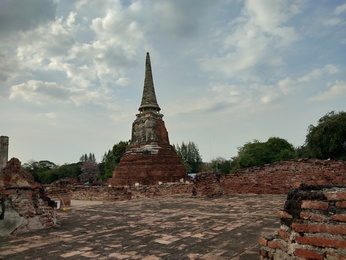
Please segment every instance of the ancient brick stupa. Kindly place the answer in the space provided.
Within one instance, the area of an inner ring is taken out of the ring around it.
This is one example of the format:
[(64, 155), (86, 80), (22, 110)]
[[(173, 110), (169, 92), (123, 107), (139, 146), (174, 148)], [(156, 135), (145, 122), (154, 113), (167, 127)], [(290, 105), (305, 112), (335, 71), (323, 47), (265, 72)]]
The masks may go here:
[(186, 177), (186, 171), (177, 154), (169, 142), (168, 133), (165, 126), (156, 97), (154, 87), (149, 52), (146, 56), (146, 61), (144, 85), (142, 100), (135, 120), (132, 125), (132, 135), (131, 142), (120, 162), (113, 173), (113, 177), (109, 179), (109, 183), (113, 186), (136, 185), (153, 185), (162, 183), (183, 181)]

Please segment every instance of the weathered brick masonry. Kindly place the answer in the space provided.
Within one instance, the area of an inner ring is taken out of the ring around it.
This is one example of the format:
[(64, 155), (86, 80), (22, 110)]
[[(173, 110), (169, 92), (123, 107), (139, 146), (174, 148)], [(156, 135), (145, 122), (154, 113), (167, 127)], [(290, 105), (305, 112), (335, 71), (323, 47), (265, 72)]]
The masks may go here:
[(346, 186), (325, 187), (321, 186), (304, 186), (300, 189), (294, 189), (289, 192), (285, 206), (283, 210), (278, 212), (281, 223), (280, 228), (277, 235), (260, 238), (259, 241), (261, 248), (260, 252), (262, 260), (283, 259), (346, 259)]
[(192, 195), (193, 184), (185, 183), (164, 183), (160, 185), (151, 185), (129, 186), (116, 186), (94, 185), (91, 186), (87, 185), (82, 185), (62, 179), (52, 184), (46, 188), (48, 194), (53, 200), (62, 200), (62, 205), (69, 206), (71, 205), (71, 199), (80, 200), (108, 201), (129, 200), (134, 198), (147, 197), (147, 198), (159, 196), (166, 196), (182, 194)]
[(234, 174), (226, 175), (222, 175), (214, 173), (198, 173), (195, 179), (196, 183), (196, 191), (198, 195), (203, 195), (212, 196), (224, 194), (240, 194), (244, 193), (269, 194), (286, 194), (290, 189), (300, 187), (301, 184), (310, 185), (327, 185), (331, 186), (336, 185), (346, 184), (346, 162), (342, 161), (328, 160), (304, 159), (287, 161), (266, 165), (262, 167), (255, 167), (243, 169), (238, 171)]
[(56, 181), (45, 187), (46, 192), (49, 197), (53, 200), (56, 201), (60, 201), (61, 205), (59, 206), (66, 207), (71, 206), (71, 189), (72, 185), (77, 183), (77, 179), (75, 178), (64, 178)]
[(56, 220), (56, 213), (54, 208), (55, 204), (50, 198), (46, 196), (43, 186), (41, 184), (34, 182), (32, 175), (21, 168), (21, 164), (19, 160), (13, 157), (6, 165), (0, 176), (0, 236), (4, 236), (53, 226)]

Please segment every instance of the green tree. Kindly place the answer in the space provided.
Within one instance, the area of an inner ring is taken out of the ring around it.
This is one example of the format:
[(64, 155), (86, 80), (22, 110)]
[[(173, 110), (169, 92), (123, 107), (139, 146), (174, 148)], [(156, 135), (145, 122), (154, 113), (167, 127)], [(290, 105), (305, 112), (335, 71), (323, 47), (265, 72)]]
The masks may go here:
[(46, 160), (36, 161), (33, 160), (29, 162), (24, 164), (23, 163), (23, 168), (29, 172), (33, 175), (35, 181), (40, 183), (44, 183), (42, 179), (42, 176), (47, 172), (58, 167), (56, 164), (50, 161)]
[(89, 153), (89, 155), (87, 154), (85, 154), (81, 156), (79, 161), (82, 162), (91, 161), (96, 162), (96, 159), (94, 153)]
[(31, 162), (23, 164), (23, 168), (24, 168), (32, 174), (35, 180), (40, 183), (47, 184), (57, 180), (61, 178), (72, 177), (76, 178), (81, 174), (80, 167), (81, 163), (65, 164), (61, 166), (58, 166), (53, 163), (49, 161), (41, 161), (37, 162), (32, 160)]
[(268, 151), (268, 155), (269, 161), (268, 163), (293, 159), (295, 156), (295, 151), (294, 146), (284, 139), (276, 137), (272, 137), (268, 139), (268, 140), (265, 144), (266, 148)]
[(114, 171), (116, 166), (120, 163), (120, 161), (126, 150), (130, 142), (128, 141), (120, 141), (119, 143), (115, 144), (114, 145), (112, 149), (105, 153), (99, 166), (100, 166), (99, 178), (104, 181), (108, 180), (112, 175)]
[(110, 177), (111, 179), (114, 170), (117, 164), (115, 158), (115, 157), (111, 150), (110, 150), (106, 153), (105, 153), (100, 164), (100, 168), (99, 177), (102, 181), (107, 181)]
[(226, 160), (226, 159), (221, 157), (217, 157), (216, 159), (211, 160), (211, 162), (209, 163), (205, 163), (204, 169), (203, 170), (207, 171), (220, 172), (224, 174), (230, 174), (231, 164), (230, 160)]
[(231, 167), (232, 165), (232, 172), (238, 169), (248, 167), (257, 166), (261, 166), (265, 164), (286, 160), (293, 159), (295, 156), (295, 150), (292, 144), (288, 143), (285, 139), (283, 139), (276, 137), (271, 137), (265, 142), (260, 142), (256, 140), (247, 143), (242, 147), (238, 148), (238, 155), (232, 158)]
[(70, 164), (65, 164), (59, 167), (50, 170), (45, 172), (42, 174), (40, 176), (41, 183), (51, 183), (59, 179), (64, 178), (78, 178), (78, 177), (81, 173), (81, 168), (80, 170), (81, 164), (79, 163), (74, 163)]
[(117, 164), (119, 163), (121, 158), (124, 154), (129, 144), (129, 141), (125, 142), (126, 141), (120, 141), (120, 142), (114, 145), (112, 149), (112, 152), (114, 156), (115, 160), (115, 161)]
[(324, 159), (332, 158), (333, 159), (346, 160), (346, 112), (342, 112), (336, 113), (332, 111), (320, 118), (316, 126), (312, 125), (309, 125), (307, 137), (306, 135), (305, 147), (309, 156), (313, 158)]
[(174, 146), (174, 148), (179, 156), (187, 171), (187, 173), (196, 173), (200, 171), (202, 166), (202, 159), (199, 153), (199, 150), (197, 146), (194, 142), (190, 142), (186, 145), (183, 141), (180, 147), (179, 145)]

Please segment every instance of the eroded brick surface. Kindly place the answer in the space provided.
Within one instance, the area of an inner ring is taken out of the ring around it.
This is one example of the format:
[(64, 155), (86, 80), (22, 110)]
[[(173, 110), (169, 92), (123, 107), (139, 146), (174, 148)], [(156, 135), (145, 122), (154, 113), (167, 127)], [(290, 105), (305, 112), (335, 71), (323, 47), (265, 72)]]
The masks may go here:
[(17, 158), (13, 158), (7, 163), (0, 176), (0, 236), (7, 236), (11, 234), (26, 232), (32, 230), (45, 228), (53, 226), (56, 220), (55, 217), (55, 203), (48, 197), (46, 195), (42, 185), (35, 182), (31, 174), (21, 168), (21, 163)]
[[(297, 189), (302, 185), (308, 186), (315, 185), (324, 185), (329, 186), (346, 185), (346, 161), (303, 159), (298, 160), (284, 161), (271, 164), (267, 164), (262, 167), (252, 167), (238, 170), (233, 174), (223, 175), (212, 173), (200, 173), (196, 175), (196, 193), (202, 195), (213, 196), (223, 194), (245, 194), (249, 193), (266, 194), (286, 194), (292, 189)], [(314, 194), (322, 198), (328, 198), (331, 200), (343, 200), (345, 193), (326, 192), (326, 194)], [(346, 207), (343, 203), (340, 207)]]
[(305, 259), (346, 259), (346, 226), (344, 222), (346, 218), (346, 210), (338, 205), (344, 203), (346, 188), (345, 186), (304, 186), (299, 189), (290, 191), (286, 200), (284, 209), (280, 211), (278, 215), (280, 219), (280, 227), (278, 235), (263, 237), (258, 241), (261, 246), (260, 254), (262, 260), (274, 260), (304, 258)]

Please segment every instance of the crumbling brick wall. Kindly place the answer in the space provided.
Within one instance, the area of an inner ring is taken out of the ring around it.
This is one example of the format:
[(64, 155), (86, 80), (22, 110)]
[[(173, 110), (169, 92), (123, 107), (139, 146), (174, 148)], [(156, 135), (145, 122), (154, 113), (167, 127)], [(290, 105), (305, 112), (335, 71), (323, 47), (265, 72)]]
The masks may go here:
[(71, 187), (71, 198), (77, 200), (84, 200), (103, 201), (107, 201), (126, 200), (131, 199), (131, 194), (128, 190), (127, 188), (123, 187), (95, 186), (83, 185), (74, 185), (72, 186)]
[(198, 173), (195, 178), (194, 181), (195, 186), (193, 192), (194, 195), (198, 194), (198, 195), (210, 197), (216, 197), (220, 196), (224, 194), (224, 191), (220, 184), (221, 179), (223, 175), (219, 173), (210, 172), (206, 172), (204, 173)]
[(67, 207), (71, 205), (71, 188), (73, 184), (77, 183), (77, 179), (75, 178), (64, 178), (58, 180), (54, 182), (49, 185), (46, 185), (45, 189), (46, 193), (52, 200), (56, 201), (60, 201), (61, 207)]
[(68, 183), (68, 181), (64, 181), (62, 182), (54, 183), (46, 188), (49, 196), (55, 200), (64, 200), (60, 203), (64, 206), (71, 206), (71, 199), (78, 200), (108, 201), (127, 200), (134, 198), (149, 198), (159, 196), (166, 196), (182, 194), (188, 195), (192, 195), (193, 183), (165, 183), (158, 185), (121, 186), (93, 185), (83, 185), (76, 183)]
[(134, 198), (142, 197), (149, 198), (159, 196), (166, 196), (179, 195), (183, 194), (186, 195), (190, 195), (192, 194), (193, 186), (192, 184), (176, 183), (169, 184), (165, 183), (164, 184), (158, 185), (152, 185), (133, 187), (129, 187), (131, 192), (131, 197)]
[(286, 194), (290, 189), (300, 187), (301, 184), (310, 185), (335, 185), (346, 184), (346, 161), (304, 159), (300, 159), (270, 164), (260, 167), (253, 167), (239, 170), (233, 174), (218, 176), (214, 174), (197, 174), (195, 178), (196, 188), (197, 195), (217, 194), (222, 193), (227, 195), (232, 194), (252, 193), (261, 194)]
[(21, 164), (19, 160), (13, 157), (6, 165), (1, 174), (0, 179), (0, 236), (4, 236), (53, 226), (56, 220), (55, 202), (45, 195), (43, 186), (41, 184), (34, 182), (32, 175), (21, 168)]
[(271, 236), (259, 238), (260, 248), (261, 260), (286, 259), (346, 259), (346, 186), (324, 187), (326, 186), (309, 186), (291, 190), (289, 193), (283, 210), (277, 212), (281, 222), (278, 234)]

